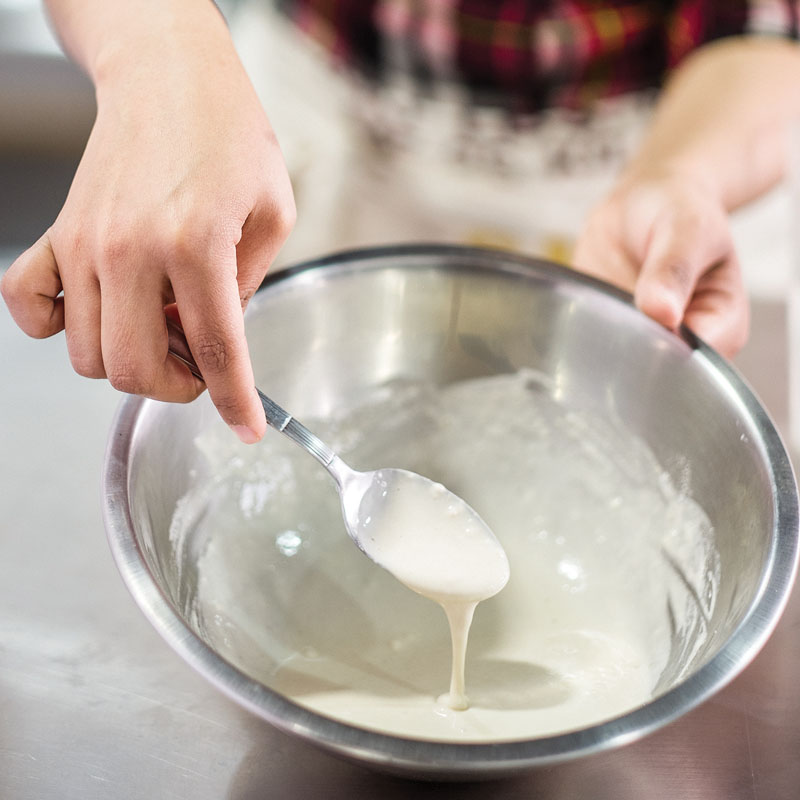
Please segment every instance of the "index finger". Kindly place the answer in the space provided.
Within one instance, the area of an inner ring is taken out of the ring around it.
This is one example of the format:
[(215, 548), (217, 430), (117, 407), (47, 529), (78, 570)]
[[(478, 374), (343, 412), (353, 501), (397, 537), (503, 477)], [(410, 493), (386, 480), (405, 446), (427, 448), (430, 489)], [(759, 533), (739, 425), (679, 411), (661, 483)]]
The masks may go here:
[(172, 286), (177, 307), (189, 347), (207, 386), (211, 399), (223, 419), (244, 443), (258, 442), (266, 430), (266, 421), (261, 403), (257, 395), (249, 352), (245, 336), (244, 321), (236, 275), (236, 250), (232, 248), (215, 266), (202, 268), (190, 275), (184, 273), (178, 278), (173, 277)]

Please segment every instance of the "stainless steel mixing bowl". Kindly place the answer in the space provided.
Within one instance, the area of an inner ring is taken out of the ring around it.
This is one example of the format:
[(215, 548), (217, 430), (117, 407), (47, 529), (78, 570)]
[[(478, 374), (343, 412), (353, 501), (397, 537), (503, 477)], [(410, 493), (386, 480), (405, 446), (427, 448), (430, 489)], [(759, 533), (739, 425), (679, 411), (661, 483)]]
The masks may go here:
[(229, 663), (209, 646), (186, 608), (195, 574), (179, 566), (168, 532), (178, 499), (191, 487), (194, 460), (191, 442), (204, 423), (202, 405), (176, 406), (130, 397), (123, 401), (111, 433), (104, 473), (105, 518), (111, 547), (123, 577), (139, 606), (164, 638), (191, 665), (236, 702), (285, 731), (334, 752), (386, 770), (426, 777), (463, 778), (506, 774), (619, 746), (660, 728), (704, 701), (743, 669), (766, 641), (784, 606), (794, 577), (798, 548), (798, 493), (789, 460), (770, 418), (732, 367), (686, 331), (674, 336), (637, 312), (625, 294), (553, 264), (503, 253), (455, 247), (413, 246), (340, 254), (272, 275), (252, 302), (248, 316), (248, 335), (258, 383), (301, 418), (323, 416), (342, 405), (352, 404), (370, 388), (395, 378), (431, 378), (440, 383), (532, 367), (550, 377), (560, 400), (574, 407), (611, 412), (647, 443), (666, 470), (701, 504), (713, 523), (721, 565), (719, 592), (705, 645), (693, 658), (688, 676), (661, 684), (653, 701), (616, 719), (579, 731), (536, 739), (495, 744), (462, 744), (419, 741), (375, 733), (325, 718), (294, 703), (248, 676), (247, 665)]

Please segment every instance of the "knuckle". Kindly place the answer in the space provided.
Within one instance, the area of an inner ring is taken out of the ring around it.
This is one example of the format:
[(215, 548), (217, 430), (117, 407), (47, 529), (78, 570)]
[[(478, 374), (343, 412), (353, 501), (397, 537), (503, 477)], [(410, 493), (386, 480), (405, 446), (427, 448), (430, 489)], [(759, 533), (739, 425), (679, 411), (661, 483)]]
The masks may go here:
[[(119, 264), (124, 262), (129, 259), (132, 251), (132, 245), (127, 237), (119, 235), (113, 235), (104, 239), (99, 246), (99, 256), (101, 266), (112, 268)], [(73, 248), (77, 248), (77, 243), (73, 243)]]
[(199, 213), (196, 220), (191, 222), (176, 220), (170, 230), (162, 232), (158, 249), (160, 260), (164, 261), (177, 274), (196, 275), (198, 270), (205, 274), (210, 270), (219, 268), (220, 257), (226, 250), (227, 232), (218, 224), (205, 222)]
[(72, 263), (76, 264), (88, 260), (93, 264), (97, 280), (104, 285), (120, 287), (130, 274), (129, 267), (135, 255), (135, 248), (128, 237), (117, 235), (112, 235), (97, 242), (95, 247), (86, 251), (86, 258), (78, 255), (80, 246), (73, 242), (72, 247)]
[(694, 278), (694, 271), (690, 262), (685, 258), (678, 255), (671, 255), (664, 260), (661, 271), (662, 280), (671, 286), (680, 287), (686, 289), (690, 288)]
[(192, 225), (182, 221), (176, 221), (170, 231), (164, 235), (161, 249), (173, 263), (182, 264), (186, 263), (190, 264), (194, 262), (203, 240), (199, 230)]
[(275, 227), (282, 238), (287, 238), (295, 226), (297, 215), (296, 207), (293, 195), (290, 192), (288, 197), (278, 204), (273, 217)]
[(78, 359), (71, 359), (74, 371), (80, 376), (93, 379), (99, 379), (105, 377), (105, 373), (101, 366), (97, 366), (91, 361), (85, 361)]
[(297, 215), (296, 204), (291, 186), (287, 180), (287, 185), (283, 187), (273, 187), (273, 194), (265, 210), (265, 222), (272, 234), (283, 240), (287, 238), (295, 226)]
[(204, 333), (193, 343), (192, 352), (202, 371), (208, 371), (214, 373), (224, 372), (229, 367), (231, 359), (230, 349), (223, 338), (215, 334)]
[(89, 259), (95, 251), (97, 243), (88, 229), (77, 226), (69, 230), (69, 231), (54, 233), (54, 239), (57, 240), (59, 253), (63, 255), (66, 260), (76, 262)]
[(76, 349), (75, 347), (70, 347), (69, 352), (70, 359), (73, 369), (78, 375), (88, 378), (102, 378), (106, 376), (104, 366), (100, 355)]
[(154, 382), (152, 376), (130, 361), (116, 361), (107, 366), (106, 371), (109, 382), (114, 388), (123, 393), (149, 396), (153, 396)]

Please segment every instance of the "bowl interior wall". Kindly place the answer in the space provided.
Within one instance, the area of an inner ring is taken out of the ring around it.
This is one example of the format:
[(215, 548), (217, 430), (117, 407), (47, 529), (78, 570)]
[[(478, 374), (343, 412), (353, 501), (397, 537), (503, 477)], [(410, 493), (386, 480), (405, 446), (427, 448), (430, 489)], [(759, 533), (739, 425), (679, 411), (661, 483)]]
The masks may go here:
[[(559, 401), (615, 418), (644, 440), (673, 479), (701, 504), (714, 525), (722, 576), (708, 640), (696, 657), (695, 667), (709, 660), (725, 644), (757, 597), (771, 556), (775, 513), (770, 476), (758, 430), (742, 402), (709, 361), (633, 309), (624, 299), (596, 291), (592, 286), (563, 280), (558, 272), (512, 264), (504, 268), (452, 261), (444, 267), (430, 257), (310, 269), (276, 283), (255, 298), (248, 320), (248, 336), (258, 385), (301, 419), (324, 416), (359, 399), (371, 387), (396, 378), (428, 379), (440, 383), (531, 368), (548, 376)], [(204, 467), (189, 444), (216, 413), (206, 401), (186, 407), (147, 402), (137, 422), (130, 452), (129, 493), (135, 536), (160, 587), (182, 614), (197, 579), (192, 567), (203, 542), (191, 542), (179, 565), (168, 531), (176, 503)], [(659, 688), (667, 689), (682, 665), (672, 664)], [(188, 614), (185, 621), (202, 635)]]

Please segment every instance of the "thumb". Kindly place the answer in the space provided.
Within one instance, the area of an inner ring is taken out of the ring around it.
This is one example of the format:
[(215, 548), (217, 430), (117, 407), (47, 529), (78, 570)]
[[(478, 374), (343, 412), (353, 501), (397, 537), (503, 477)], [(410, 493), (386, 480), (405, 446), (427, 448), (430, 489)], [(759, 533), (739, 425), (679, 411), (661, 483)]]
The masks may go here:
[(683, 321), (697, 286), (703, 275), (722, 261), (731, 249), (729, 237), (709, 235), (709, 231), (694, 225), (680, 225), (670, 219), (654, 228), (639, 274), (634, 291), (634, 302), (640, 310), (670, 330), (678, 328)]
[(53, 335), (64, 329), (64, 302), (60, 295), (63, 289), (56, 261), (47, 232), (33, 245), (19, 256), (9, 268), (0, 283), (0, 291), (15, 322), (28, 335), (35, 338), (45, 338)]

